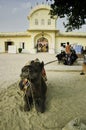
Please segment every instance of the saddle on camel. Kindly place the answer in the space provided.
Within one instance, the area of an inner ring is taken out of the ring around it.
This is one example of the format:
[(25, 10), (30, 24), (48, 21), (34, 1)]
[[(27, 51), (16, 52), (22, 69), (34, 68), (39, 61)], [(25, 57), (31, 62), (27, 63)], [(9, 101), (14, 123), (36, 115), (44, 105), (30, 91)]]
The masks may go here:
[(32, 107), (34, 105), (36, 110), (38, 111), (36, 112), (41, 112), (42, 114), (45, 110), (45, 104), (46, 96), (47, 86), (45, 81), (47, 80), (46, 73), (44, 67), (44, 62), (40, 62), (39, 59), (35, 59), (37, 60), (33, 60), (28, 64), (27, 64), (22, 68), (20, 78), (21, 76), (21, 79), (19, 83), (19, 86), (22, 91), (24, 91), (25, 95), (24, 94), (24, 99), (25, 103), (24, 108), (25, 111), (29, 111)]

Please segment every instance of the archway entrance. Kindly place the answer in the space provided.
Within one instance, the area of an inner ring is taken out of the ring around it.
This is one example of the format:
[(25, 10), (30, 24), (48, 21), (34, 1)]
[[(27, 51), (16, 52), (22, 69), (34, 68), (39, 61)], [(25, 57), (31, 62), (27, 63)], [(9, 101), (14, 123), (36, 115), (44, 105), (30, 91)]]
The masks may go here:
[(8, 52), (8, 46), (13, 45), (13, 42), (12, 41), (9, 41), (5, 42), (5, 52)]
[(46, 38), (42, 37), (38, 39), (37, 42), (37, 52), (48, 52), (49, 48), (48, 40)]

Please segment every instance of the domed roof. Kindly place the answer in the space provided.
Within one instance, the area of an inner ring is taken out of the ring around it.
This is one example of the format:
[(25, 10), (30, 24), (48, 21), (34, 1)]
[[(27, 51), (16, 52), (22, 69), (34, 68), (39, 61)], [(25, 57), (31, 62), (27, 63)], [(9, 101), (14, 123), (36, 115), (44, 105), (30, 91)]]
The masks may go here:
[(43, 5), (38, 5), (34, 7), (31, 11), (28, 16), (28, 19), (37, 11), (45, 9), (43, 10), (50, 10), (50, 6), (48, 5), (41, 4)]

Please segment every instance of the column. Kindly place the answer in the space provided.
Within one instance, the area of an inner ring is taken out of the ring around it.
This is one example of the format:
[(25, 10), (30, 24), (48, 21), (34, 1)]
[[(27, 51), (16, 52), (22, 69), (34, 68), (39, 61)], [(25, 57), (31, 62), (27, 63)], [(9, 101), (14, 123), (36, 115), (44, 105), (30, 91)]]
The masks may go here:
[(50, 54), (54, 54), (55, 52), (55, 34), (53, 34), (51, 38), (51, 44), (50, 42), (49, 52)]
[(30, 52), (32, 54), (36, 54), (37, 51), (36, 50), (34, 46), (34, 36), (33, 34), (32, 38), (31, 42), (32, 40), (32, 46)]

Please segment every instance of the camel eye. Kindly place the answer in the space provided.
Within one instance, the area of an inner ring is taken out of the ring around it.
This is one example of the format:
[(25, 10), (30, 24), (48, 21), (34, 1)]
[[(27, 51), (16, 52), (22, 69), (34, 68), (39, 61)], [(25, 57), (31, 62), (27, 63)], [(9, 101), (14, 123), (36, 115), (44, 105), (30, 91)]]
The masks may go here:
[(30, 70), (29, 68), (29, 72), (32, 72), (31, 68)]
[(28, 69), (24, 72), (28, 72), (29, 70)]
[(31, 66), (29, 69), (29, 72), (33, 72), (33, 68)]

